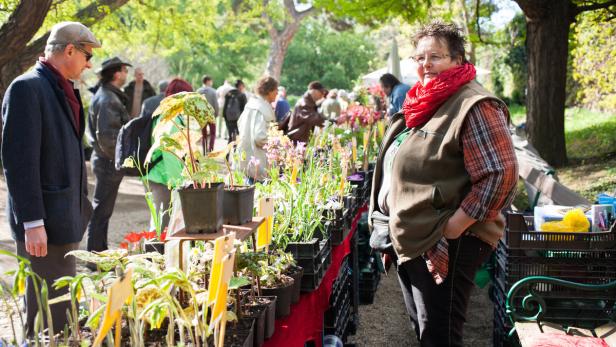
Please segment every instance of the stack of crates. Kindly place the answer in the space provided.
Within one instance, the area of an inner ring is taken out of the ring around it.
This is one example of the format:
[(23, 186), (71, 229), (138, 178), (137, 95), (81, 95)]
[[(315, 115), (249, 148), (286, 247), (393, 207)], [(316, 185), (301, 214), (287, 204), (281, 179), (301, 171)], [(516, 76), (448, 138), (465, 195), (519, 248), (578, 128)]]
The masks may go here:
[(352, 261), (350, 256), (346, 256), (343, 261), (338, 275), (332, 286), (332, 292), (330, 296), (330, 300), (329, 307), (325, 314), (325, 318), (324, 322), (326, 335), (332, 334), (340, 337), (344, 342), (348, 334), (348, 327), (351, 322), (353, 313), (352, 300)]
[[(510, 344), (505, 337), (512, 327), (505, 308), (507, 293), (516, 282), (530, 276), (548, 276), (584, 284), (604, 284), (616, 280), (616, 233), (613, 225), (610, 231), (574, 233), (568, 232), (548, 232), (534, 231), (533, 218), (519, 214), (508, 214), (504, 241), (500, 241), (496, 250), (491, 297), (494, 303), (494, 346), (506, 346)], [(548, 310), (543, 319), (561, 324), (585, 327), (609, 321), (609, 308), (616, 298), (616, 289), (601, 291), (587, 291), (567, 288), (553, 284), (542, 283), (533, 286), (534, 293), (546, 300)], [(511, 303), (517, 310), (522, 308), (522, 297), (515, 297)]]
[(373, 301), (375, 292), (376, 292), (380, 278), (379, 261), (378, 252), (374, 252), (371, 248), (369, 244), (370, 233), (368, 228), (367, 213), (363, 213), (359, 222), (357, 230), (358, 236), (359, 287), (359, 302), (362, 304), (371, 304)]

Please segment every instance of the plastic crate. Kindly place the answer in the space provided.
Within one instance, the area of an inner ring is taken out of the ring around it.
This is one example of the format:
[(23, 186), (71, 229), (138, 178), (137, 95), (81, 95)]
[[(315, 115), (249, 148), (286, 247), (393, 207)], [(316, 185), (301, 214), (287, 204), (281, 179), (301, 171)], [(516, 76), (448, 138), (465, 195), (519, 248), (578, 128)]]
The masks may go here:
[(616, 247), (616, 235), (614, 224), (609, 231), (603, 232), (546, 232), (534, 231), (534, 224), (533, 217), (515, 213), (511, 213), (507, 215), (507, 227), (505, 233), (505, 244), (510, 249), (537, 250), (556, 250), (560, 251), (569, 250), (614, 250)]

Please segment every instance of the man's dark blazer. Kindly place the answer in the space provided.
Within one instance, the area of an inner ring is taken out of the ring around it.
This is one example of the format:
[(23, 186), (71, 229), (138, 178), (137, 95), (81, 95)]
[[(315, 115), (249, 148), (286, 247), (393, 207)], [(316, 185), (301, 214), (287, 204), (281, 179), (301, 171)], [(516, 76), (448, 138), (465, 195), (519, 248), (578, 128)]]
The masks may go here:
[(3, 132), (1, 153), (8, 190), (8, 217), (14, 239), (24, 242), (24, 231), (23, 222), (43, 219), (47, 233), (49, 244), (59, 245), (81, 241), (92, 211), (91, 205), (87, 198), (87, 184), (82, 139), (85, 124), (83, 109), (79, 92), (75, 91), (80, 104), (80, 128), (76, 128), (73, 116), (63, 91), (58, 84), (56, 76), (50, 69), (38, 62), (33, 70), (20, 76), (13, 81), (7, 90), (2, 103)]

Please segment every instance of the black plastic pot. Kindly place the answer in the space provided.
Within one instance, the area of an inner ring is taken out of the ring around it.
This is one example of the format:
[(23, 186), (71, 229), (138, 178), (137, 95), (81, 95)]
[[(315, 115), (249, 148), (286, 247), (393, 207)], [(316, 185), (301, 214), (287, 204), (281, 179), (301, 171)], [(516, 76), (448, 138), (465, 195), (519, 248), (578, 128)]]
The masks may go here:
[(300, 298), (301, 288), (301, 280), (304, 272), (302, 267), (300, 266), (296, 266), (292, 268), (290, 272), (286, 273), (289, 277), (293, 278), (294, 282), (293, 286), (292, 303), (294, 304), (298, 302), (299, 302)]
[(185, 224), (185, 229), (187, 233), (214, 233), (221, 229), (223, 222), (222, 214), (223, 208), (223, 191), (224, 183), (212, 183), (211, 187), (207, 187), (202, 189), (184, 188), (178, 190), (183, 215)]
[(265, 339), (269, 339), (274, 334), (275, 330), (276, 306), (277, 296), (259, 296), (258, 299), (264, 299), (269, 300), (265, 312)]
[(276, 305), (276, 319), (288, 316), (291, 310), (291, 303), (293, 292), (293, 286), (294, 282), (292, 278), (289, 278), (289, 283), (285, 286), (278, 287), (272, 288), (262, 288), (261, 291), (263, 295), (270, 296), (277, 296)]
[(239, 225), (247, 223), (251, 221), (253, 216), (254, 200), (254, 186), (236, 186), (232, 191), (229, 187), (225, 187), (223, 201), (223, 220), (224, 224)]
[(144, 248), (145, 252), (157, 252), (164, 255), (165, 251), (164, 242), (156, 241), (146, 241), (144, 244)]
[(244, 316), (255, 319), (253, 335), (254, 342), (254, 346), (259, 347), (263, 344), (265, 337), (265, 331), (266, 317), (267, 305), (251, 305), (250, 309), (251, 313)]
[[(254, 329), (255, 319), (247, 317), (244, 317), (239, 319), (237, 323), (227, 323), (225, 335), (224, 339), (225, 341), (224, 345), (233, 346), (250, 347), (254, 346)], [(243, 341), (243, 343), (238, 341)]]

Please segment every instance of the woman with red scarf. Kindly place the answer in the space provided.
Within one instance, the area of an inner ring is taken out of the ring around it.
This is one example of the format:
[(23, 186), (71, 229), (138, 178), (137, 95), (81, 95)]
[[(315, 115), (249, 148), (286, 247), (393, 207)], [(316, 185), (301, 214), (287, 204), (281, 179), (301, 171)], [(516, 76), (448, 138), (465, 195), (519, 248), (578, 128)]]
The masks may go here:
[(473, 65), (465, 59), (464, 39), (455, 25), (433, 22), (420, 30), (414, 37), (415, 55), (419, 80), (408, 92), (402, 110), (391, 118), (376, 164), (370, 207), (370, 222), (374, 234), (389, 234), (392, 246), (387, 250), (397, 261), (397, 270), (406, 306), (421, 346), (463, 346), (463, 325), (476, 271), (494, 250), (504, 231), (504, 218), (500, 211), (509, 205), (513, 198), (518, 175), (516, 158), (508, 128), (509, 113), (504, 103), (474, 81), (476, 73)]

